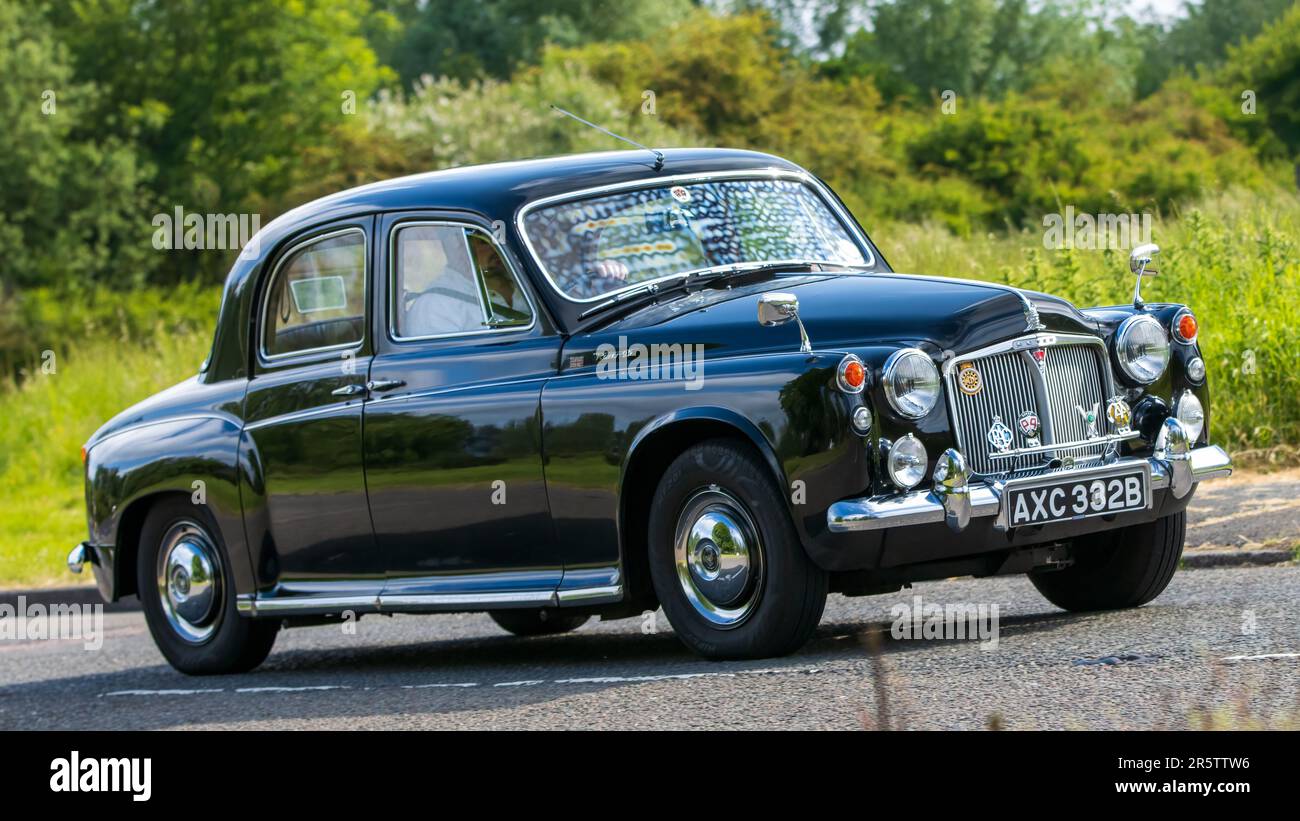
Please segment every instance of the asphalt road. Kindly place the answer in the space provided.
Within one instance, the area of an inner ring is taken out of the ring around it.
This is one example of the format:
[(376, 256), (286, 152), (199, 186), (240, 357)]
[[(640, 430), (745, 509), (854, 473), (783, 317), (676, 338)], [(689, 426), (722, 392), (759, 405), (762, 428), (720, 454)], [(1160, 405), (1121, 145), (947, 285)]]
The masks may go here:
[[(267, 663), (249, 675), (195, 679), (173, 672), (157, 654), (139, 613), (108, 613), (102, 649), (90, 651), (77, 641), (0, 641), (0, 728), (267, 728), (561, 728), (600, 729), (735, 728), (981, 728), (993, 723), (1009, 728), (1180, 728), (1199, 725), (1208, 710), (1217, 720), (1252, 726), (1300, 726), (1300, 566), (1182, 570), (1158, 600), (1138, 610), (1088, 615), (1069, 615), (1048, 604), (1022, 577), (925, 583), (903, 594), (852, 599), (832, 596), (816, 639), (792, 657), (754, 662), (716, 663), (695, 658), (676, 641), (664, 619), (589, 623), (568, 636), (527, 639), (511, 638), (483, 615), (365, 617), (350, 636), (336, 625), (285, 631)], [(892, 638), (890, 607), (918, 593), (930, 604), (998, 605), (998, 641)]]

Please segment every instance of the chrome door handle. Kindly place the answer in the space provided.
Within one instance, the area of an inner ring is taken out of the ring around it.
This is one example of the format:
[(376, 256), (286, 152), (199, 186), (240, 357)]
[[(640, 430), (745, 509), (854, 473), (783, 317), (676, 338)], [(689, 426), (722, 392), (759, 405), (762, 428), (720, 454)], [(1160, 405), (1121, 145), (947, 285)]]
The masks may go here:
[(331, 391), (331, 395), (336, 396), (354, 396), (366, 392), (366, 386), (359, 383), (353, 383)]
[(385, 391), (404, 386), (406, 384), (404, 380), (373, 380), (366, 383), (366, 388), (373, 392), (378, 392)]

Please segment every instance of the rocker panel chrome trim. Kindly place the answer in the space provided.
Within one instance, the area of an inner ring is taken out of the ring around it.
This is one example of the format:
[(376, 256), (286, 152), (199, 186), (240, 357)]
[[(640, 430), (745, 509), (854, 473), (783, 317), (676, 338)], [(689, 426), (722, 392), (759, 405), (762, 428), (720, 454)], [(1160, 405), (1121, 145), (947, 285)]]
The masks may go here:
[(420, 594), (314, 595), (283, 597), (243, 594), (237, 597), (237, 610), (243, 615), (257, 617), (330, 614), (349, 610), (369, 613), (424, 612), (448, 612), (513, 608), (570, 606), (617, 602), (623, 598), (622, 585), (603, 585), (594, 587), (571, 588), (565, 590)]

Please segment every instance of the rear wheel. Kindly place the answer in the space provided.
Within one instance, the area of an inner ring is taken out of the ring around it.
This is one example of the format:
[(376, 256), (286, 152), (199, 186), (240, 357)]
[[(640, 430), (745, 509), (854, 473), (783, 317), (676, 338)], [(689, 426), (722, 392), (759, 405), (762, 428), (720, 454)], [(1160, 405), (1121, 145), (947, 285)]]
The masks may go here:
[(532, 636), (561, 634), (575, 630), (588, 621), (589, 615), (576, 615), (562, 614), (552, 610), (512, 610), (489, 611), (489, 616), (502, 628), (516, 636)]
[(688, 647), (707, 657), (717, 659), (761, 658), (791, 653), (810, 639), (821, 617), (827, 595), (828, 575), (809, 560), (786, 510), (785, 499), (762, 460), (746, 443), (718, 438), (693, 446), (676, 459), (663, 475), (652, 503), (649, 533), (649, 561), (654, 589), (675, 632)]
[(179, 671), (193, 675), (245, 672), (259, 665), (271, 651), (280, 623), (240, 617), (236, 609), (236, 597), (227, 553), (207, 512), (185, 500), (164, 500), (151, 509), (143, 525), (137, 560), (137, 585), (145, 617), (155, 643), (171, 665)]
[(1029, 579), (1049, 601), (1066, 610), (1083, 611), (1133, 608), (1151, 601), (1166, 588), (1177, 568), (1184, 544), (1186, 516), (1184, 511), (1147, 523), (1095, 534), (1076, 540), (1074, 544), (1074, 564), (1062, 570), (1031, 573)]

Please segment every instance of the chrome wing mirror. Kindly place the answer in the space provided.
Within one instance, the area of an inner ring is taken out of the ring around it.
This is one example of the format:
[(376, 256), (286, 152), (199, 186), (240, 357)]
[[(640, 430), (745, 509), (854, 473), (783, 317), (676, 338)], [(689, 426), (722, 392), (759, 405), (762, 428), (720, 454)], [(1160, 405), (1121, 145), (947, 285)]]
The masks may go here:
[(1130, 269), (1136, 276), (1136, 280), (1133, 301), (1134, 307), (1140, 310), (1146, 305), (1142, 300), (1140, 290), (1143, 275), (1154, 275), (1159, 273), (1158, 269), (1152, 267), (1152, 262), (1160, 250), (1158, 245), (1151, 243), (1138, 246), (1131, 251), (1129, 258)]
[(792, 320), (797, 323), (800, 333), (801, 341), (800, 352), (811, 353), (812, 349), (806, 330), (799, 316), (799, 300), (794, 294), (782, 292), (771, 292), (760, 295), (757, 310), (759, 324), (766, 327), (780, 325)]

